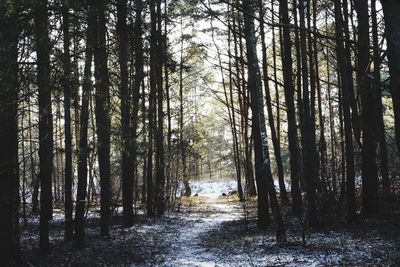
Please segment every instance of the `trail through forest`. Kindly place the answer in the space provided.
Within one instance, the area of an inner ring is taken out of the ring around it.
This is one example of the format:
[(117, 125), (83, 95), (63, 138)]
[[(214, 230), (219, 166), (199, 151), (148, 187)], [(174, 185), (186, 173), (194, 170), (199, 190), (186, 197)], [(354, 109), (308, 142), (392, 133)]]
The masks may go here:
[(244, 203), (240, 203), (235, 193), (236, 181), (216, 181), (192, 182), (193, 197), (184, 198), (176, 204), (175, 209), (162, 217), (151, 218), (145, 217), (142, 210), (137, 213), (135, 226), (127, 228), (121, 225), (121, 215), (115, 214), (109, 238), (98, 238), (98, 213), (88, 212), (86, 233), (87, 243), (83, 250), (78, 250), (71, 245), (63, 242), (63, 213), (56, 213), (52, 224), (50, 236), (53, 249), (46, 257), (37, 252), (38, 220), (33, 217), (29, 218), (29, 224), (22, 232), (22, 245), (26, 255), (25, 261), (31, 266), (154, 266), (185, 267), (260, 266), (313, 266), (336, 265), (397, 265), (400, 261), (400, 230), (397, 222), (387, 222), (373, 221), (353, 227), (339, 226), (311, 232), (305, 231), (306, 245), (302, 241), (302, 233), (297, 220), (286, 214), (288, 242), (280, 246), (275, 243), (274, 222), (266, 232), (258, 230), (256, 224), (256, 205), (254, 199), (249, 199)]

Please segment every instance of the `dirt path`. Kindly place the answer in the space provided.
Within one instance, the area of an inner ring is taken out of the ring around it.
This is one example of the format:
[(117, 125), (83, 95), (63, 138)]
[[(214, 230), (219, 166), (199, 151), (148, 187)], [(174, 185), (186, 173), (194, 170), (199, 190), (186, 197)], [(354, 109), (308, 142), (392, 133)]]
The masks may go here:
[(296, 222), (287, 215), (286, 219), (288, 243), (283, 246), (276, 245), (273, 225), (265, 232), (261, 232), (257, 229), (255, 217), (256, 211), (254, 202), (246, 201), (246, 211), (250, 216), (243, 220), (244, 210), (235, 197), (221, 197), (221, 193), (227, 193), (236, 189), (235, 181), (204, 181), (192, 185), (193, 194), (197, 193), (198, 197), (183, 198), (180, 209), (160, 217), (148, 217), (141, 213), (137, 215), (135, 225), (127, 228), (122, 226), (121, 216), (115, 216), (109, 236), (104, 238), (98, 236), (99, 229), (98, 214), (92, 212), (85, 224), (86, 241), (84, 249), (76, 249), (73, 244), (64, 242), (63, 238), (64, 228), (62, 211), (58, 212), (50, 226), (51, 252), (45, 256), (38, 252), (39, 230), (38, 216), (31, 216), (29, 226), (21, 229), (21, 245), (24, 257), (24, 266), (117, 266), (150, 267), (160, 266), (175, 267), (287, 266), (324, 266), (328, 265), (379, 266), (400, 266), (400, 235), (398, 223), (385, 223), (378, 227), (374, 224), (366, 224), (350, 228), (340, 228), (316, 232), (307, 232), (307, 245), (303, 246)]
[(176, 239), (171, 250), (170, 261), (165, 262), (165, 266), (172, 266), (170, 267), (181, 266), (193, 267), (226, 266), (221, 264), (221, 256), (216, 253), (208, 247), (202, 242), (202, 237), (209, 234), (213, 231), (218, 230), (222, 223), (235, 220), (240, 216), (239, 212), (239, 208), (237, 204), (228, 203), (227, 199), (206, 197), (201, 199), (190, 213), (186, 213), (183, 218), (189, 222), (187, 224), (178, 230)]

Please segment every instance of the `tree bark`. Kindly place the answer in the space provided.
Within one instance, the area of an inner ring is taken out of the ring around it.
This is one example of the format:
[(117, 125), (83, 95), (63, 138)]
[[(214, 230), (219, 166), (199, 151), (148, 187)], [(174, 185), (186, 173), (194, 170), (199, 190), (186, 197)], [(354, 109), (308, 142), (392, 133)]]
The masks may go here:
[(64, 40), (63, 44), (64, 54), (64, 78), (63, 84), (64, 96), (64, 109), (65, 149), (65, 190), (64, 194), (65, 198), (65, 233), (64, 237), (66, 241), (72, 240), (73, 234), (73, 217), (72, 210), (73, 212), (72, 193), (72, 140), (71, 127), (71, 88), (72, 90), (71, 81), (71, 71), (70, 48), (70, 37), (69, 26), (70, 26), (68, 1), (64, 1), (63, 8), (63, 36)]
[(84, 218), (87, 194), (88, 163), (89, 152), (88, 141), (89, 111), (89, 105), (90, 95), (92, 88), (92, 69), (91, 71), (92, 64), (95, 34), (94, 28), (95, 24), (95, 8), (93, 4), (90, 4), (87, 16), (86, 44), (85, 53), (85, 61), (83, 82), (82, 91), (82, 102), (80, 116), (80, 131), (78, 159), (78, 173), (77, 192), (75, 212), (75, 233), (74, 238), (77, 245), (81, 247), (84, 241)]
[[(283, 51), (282, 60), (284, 84), (285, 98), (287, 112), (288, 126), (288, 136), (290, 160), (291, 182), (292, 210), (298, 217), (302, 212), (302, 199), (300, 194), (299, 181), (300, 166), (299, 163), (299, 151), (297, 137), (296, 114), (295, 115), (294, 94), (293, 80), (292, 65), (293, 62), (292, 57), (292, 48), (290, 36), (290, 30), (288, 27), (284, 27), (282, 31), (283, 38), (280, 43), (283, 43)], [(287, 0), (280, 0), (280, 5), (281, 23), (286, 24), (290, 24), (288, 9), (288, 4)]]
[(1, 127), (0, 134), (0, 213), (0, 265), (9, 266), (16, 266), (20, 265), (19, 233), (19, 178), (18, 153), (18, 132), (17, 119), (18, 97), (18, 77), (17, 79), (18, 68), (17, 57), (18, 51), (17, 47), (18, 39), (16, 4), (10, 4), (0, 8), (0, 34), (2, 37), (0, 40), (0, 57), (2, 61), (0, 65), (0, 123)]
[(123, 210), (123, 222), (125, 226), (131, 226), (133, 222), (133, 171), (134, 171), (131, 158), (131, 152), (130, 117), (130, 100), (128, 86), (128, 45), (127, 16), (127, 0), (119, 0), (117, 4), (117, 27), (119, 51), (120, 79), (120, 93), (121, 109), (122, 141), (122, 188)]
[(110, 116), (109, 77), (107, 64), (106, 29), (106, 21), (105, 10), (106, 2), (101, 0), (96, 2), (96, 13), (97, 17), (96, 28), (96, 45), (94, 50), (95, 70), (95, 81), (96, 93), (95, 97), (96, 131), (98, 140), (97, 145), (99, 165), (101, 195), (100, 206), (100, 236), (107, 236), (109, 233), (109, 227), (111, 198), (110, 155)]
[(36, 3), (35, 10), (35, 30), (37, 45), (37, 82), (39, 93), (39, 137), (40, 183), (41, 187), (40, 200), (40, 236), (39, 247), (42, 252), (47, 252), (49, 248), (49, 222), (52, 216), (52, 182), (53, 160), (53, 126), (52, 115), (51, 96), (50, 79), (49, 46), (48, 24), (47, 5), (47, 0), (41, 0)]
[(286, 241), (286, 235), (279, 204), (277, 200), (276, 193), (271, 172), (268, 145), (268, 138), (266, 130), (265, 121), (261, 78), (257, 55), (255, 30), (254, 21), (254, 12), (256, 5), (256, 1), (248, 0), (243, 0), (243, 8), (246, 12), (244, 16), (246, 46), (248, 63), (248, 84), (251, 97), (252, 120), (254, 145), (256, 165), (256, 171), (259, 167), (261, 170), (258, 177), (256, 175), (256, 181), (259, 186), (258, 189), (258, 209), (263, 217), (259, 219), (258, 225), (264, 228), (268, 222), (264, 220), (269, 218), (265, 216), (265, 211), (268, 215), (268, 204), (267, 200), (268, 194), (271, 204), (271, 208), (277, 224), (276, 238), (278, 243)]
[[(272, 107), (272, 103), (270, 91), (268, 72), (267, 53), (267, 49), (265, 41), (265, 34), (264, 23), (260, 23), (260, 27), (262, 50), (263, 81), (267, 108), (268, 115), (268, 119), (274, 151), (276, 163), (277, 165), (279, 186), (280, 192), (280, 196), (283, 201), (288, 201), (286, 189), (284, 181), (284, 177), (283, 164), (281, 154), (281, 149), (279, 141), (277, 137)], [(259, 0), (260, 19), (262, 20), (264, 16), (265, 11), (263, 5), (262, 0)]]
[[(137, 131), (139, 119), (138, 120), (139, 102), (140, 94), (143, 77), (143, 68), (144, 62), (143, 55), (142, 22), (142, 18), (143, 0), (135, 0), (135, 14), (136, 14), (134, 26), (135, 44), (134, 42), (135, 65), (134, 64), (135, 72), (133, 81), (132, 92), (132, 126), (131, 131), (132, 147), (131, 145), (132, 153), (132, 165), (136, 168), (138, 160), (138, 156), (137, 149), (138, 151), (137, 138)], [(143, 117), (145, 113), (145, 105), (143, 104)], [(143, 103), (145, 102), (145, 97), (143, 94)], [(145, 197), (145, 194), (142, 194), (142, 197)], [(138, 179), (137, 175), (135, 178)]]
[(347, 205), (347, 219), (349, 223), (353, 223), (356, 218), (355, 187), (354, 153), (352, 130), (352, 124), (350, 110), (352, 103), (351, 91), (353, 90), (352, 83), (349, 79), (348, 73), (351, 72), (350, 58), (346, 57), (345, 49), (343, 41), (343, 22), (341, 4), (341, 0), (335, 0), (335, 16), (336, 34), (337, 44), (336, 49), (341, 85), (342, 103), (344, 126), (345, 152), (346, 170), (346, 183)]
[(370, 81), (367, 76), (370, 74), (370, 60), (369, 45), (370, 41), (369, 34), (369, 22), (368, 1), (355, 0), (355, 7), (357, 12), (358, 28), (358, 42), (357, 67), (359, 79), (357, 83), (361, 97), (362, 111), (362, 170), (362, 204), (365, 215), (370, 217), (376, 215), (378, 208), (378, 187), (377, 160), (376, 149), (377, 151), (377, 138), (376, 129), (378, 129), (377, 105), (376, 94), (373, 89)]
[(383, 8), (385, 24), (385, 33), (387, 41), (387, 55), (389, 63), (390, 85), (393, 103), (393, 107), (395, 116), (395, 132), (398, 154), (400, 158), (400, 75), (399, 77), (400, 69), (400, 2), (396, 0), (380, 0)]
[(372, 31), (373, 45), (374, 49), (373, 56), (373, 63), (374, 67), (373, 74), (374, 80), (373, 85), (373, 90), (376, 95), (377, 114), (378, 118), (377, 121), (379, 130), (378, 131), (379, 152), (380, 168), (380, 173), (382, 177), (382, 183), (384, 190), (388, 191), (390, 186), (388, 160), (386, 139), (385, 126), (383, 115), (384, 111), (383, 107), (381, 87), (380, 85), (381, 77), (380, 71), (381, 65), (381, 58), (379, 50), (378, 22), (377, 17), (376, 4), (376, 0), (371, 0), (371, 9)]

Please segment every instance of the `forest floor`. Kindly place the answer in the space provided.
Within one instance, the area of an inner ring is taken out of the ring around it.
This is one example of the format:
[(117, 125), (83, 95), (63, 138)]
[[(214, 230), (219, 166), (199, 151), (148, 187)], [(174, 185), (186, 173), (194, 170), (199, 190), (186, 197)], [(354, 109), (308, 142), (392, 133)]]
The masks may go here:
[[(229, 192), (235, 190), (235, 183), (231, 181), (209, 181), (193, 184), (192, 191), (199, 196), (182, 199), (173, 211), (160, 218), (147, 218), (141, 213), (137, 214), (135, 225), (129, 228), (122, 227), (120, 216), (114, 216), (109, 237), (103, 238), (98, 237), (98, 213), (89, 213), (86, 225), (86, 246), (80, 250), (63, 241), (63, 219), (62, 212), (56, 212), (51, 227), (51, 252), (47, 255), (41, 255), (38, 251), (38, 217), (30, 217), (27, 226), (21, 229), (22, 238), (21, 242), (25, 266), (168, 266), (172, 267), (185, 266), (211, 267), (222, 266), (323, 266), (327, 265), (380, 266), (400, 266), (400, 216), (391, 220), (380, 220), (368, 221), (352, 226), (341, 224), (334, 224), (317, 231), (302, 230), (301, 220), (285, 215), (288, 242), (282, 245), (276, 245), (273, 225), (266, 231), (257, 230), (255, 218), (255, 199), (250, 199), (244, 204), (239, 202), (236, 196), (230, 196)], [(224, 192), (227, 196), (221, 197)], [(303, 243), (303, 233), (305, 238)]]

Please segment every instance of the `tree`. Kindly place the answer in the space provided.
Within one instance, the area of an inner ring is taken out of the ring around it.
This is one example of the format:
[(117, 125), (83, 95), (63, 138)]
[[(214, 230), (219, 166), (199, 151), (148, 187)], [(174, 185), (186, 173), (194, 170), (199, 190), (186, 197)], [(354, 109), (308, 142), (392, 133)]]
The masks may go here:
[[(292, 49), (290, 35), (290, 29), (287, 27), (283, 27), (281, 45), (283, 53), (282, 60), (283, 71), (284, 87), (285, 98), (288, 122), (288, 136), (290, 159), (291, 185), (292, 207), (293, 214), (299, 215), (301, 214), (302, 206), (302, 202), (299, 185), (299, 171), (300, 173), (299, 153), (297, 135), (296, 116), (294, 102), (294, 89), (293, 85), (292, 60)], [(288, 9), (288, 4), (287, 0), (280, 0), (280, 9), (281, 23), (286, 25), (290, 24)]]
[(363, 142), (362, 147), (362, 202), (365, 215), (370, 216), (375, 216), (378, 210), (378, 185), (377, 162), (377, 156), (376, 152), (378, 143), (376, 131), (378, 129), (378, 107), (376, 99), (377, 95), (368, 78), (370, 71), (370, 59), (369, 46), (370, 42), (369, 33), (369, 22), (368, 1), (355, 0), (355, 5), (357, 13), (358, 23), (358, 79), (358, 86), (361, 97), (362, 111), (362, 138)]
[(133, 169), (131, 149), (130, 120), (130, 99), (128, 87), (128, 45), (127, 16), (127, 0), (119, 0), (117, 4), (117, 29), (119, 45), (120, 84), (121, 113), (122, 135), (122, 177), (123, 211), (123, 221), (126, 226), (131, 226), (133, 222)]
[(73, 221), (72, 184), (72, 145), (71, 122), (71, 69), (70, 42), (69, 2), (65, 0), (63, 4), (63, 36), (64, 40), (63, 44), (64, 54), (64, 75), (63, 73), (64, 79), (63, 83), (64, 91), (64, 110), (65, 144), (65, 213), (65, 240), (70, 241), (73, 236)]
[(17, 46), (18, 38), (17, 17), (16, 12), (17, 8), (16, 3), (2, 3), (0, 6), (0, 34), (2, 37), (0, 41), (0, 56), (1, 60), (0, 69), (0, 123), (1, 127), (0, 134), (0, 205), (0, 266), (20, 265), (19, 236), (19, 180), (18, 147), (17, 112), (18, 104), (18, 77), (17, 79), (18, 67), (17, 59), (18, 51)]
[[(302, 135), (303, 145), (303, 164), (306, 186), (308, 209), (308, 222), (311, 227), (317, 226), (316, 201), (316, 184), (317, 176), (316, 165), (317, 167), (315, 140), (315, 100), (313, 101), (315, 97), (315, 92), (309, 91), (309, 80), (308, 76), (311, 69), (312, 65), (308, 66), (307, 53), (307, 42), (305, 30), (302, 30), (306, 28), (305, 23), (305, 5), (304, 0), (299, 0), (299, 6), (300, 28), (302, 29), (300, 32), (301, 67), (303, 92), (302, 96), (303, 104), (302, 106), (303, 110), (303, 117), (302, 124), (303, 131)], [(312, 83), (311, 83), (311, 88), (316, 86)]]
[(271, 172), (268, 147), (268, 140), (265, 123), (265, 118), (263, 108), (263, 102), (262, 85), (260, 71), (258, 64), (254, 20), (254, 10), (256, 6), (256, 2), (251, 0), (243, 0), (243, 8), (246, 12), (244, 16), (245, 33), (248, 67), (248, 86), (251, 97), (252, 121), (256, 170), (256, 179), (258, 190), (258, 209), (259, 219), (258, 224), (261, 228), (265, 228), (269, 222), (265, 212), (268, 214), (268, 204), (267, 200), (268, 194), (271, 203), (271, 207), (277, 224), (276, 238), (278, 243), (286, 241), (286, 234), (279, 205), (277, 200), (276, 193)]
[(383, 8), (385, 24), (385, 33), (387, 41), (387, 55), (389, 64), (390, 81), (390, 85), (393, 103), (393, 107), (395, 115), (395, 132), (397, 147), (399, 156), (400, 158), (400, 79), (399, 75), (400, 71), (400, 26), (398, 22), (400, 19), (400, 2), (395, 0), (380, 0)]
[[(135, 0), (135, 11), (134, 36), (135, 36), (134, 49), (135, 61), (134, 66), (135, 72), (133, 80), (132, 91), (132, 115), (131, 142), (132, 142), (131, 149), (133, 170), (135, 170), (137, 165), (138, 160), (138, 156), (137, 149), (138, 151), (137, 138), (137, 131), (139, 119), (138, 120), (139, 102), (140, 95), (142, 80), (143, 82), (143, 69), (144, 65), (143, 50), (143, 41), (142, 37), (143, 33), (142, 26), (142, 20), (143, 0)], [(145, 108), (144, 103), (145, 99), (143, 94), (143, 112)], [(144, 198), (145, 194), (142, 195)]]
[(51, 98), (50, 75), (49, 40), (48, 27), (47, 0), (41, 0), (36, 2), (35, 7), (35, 28), (37, 52), (37, 83), (39, 94), (39, 137), (40, 183), (41, 187), (40, 202), (40, 240), (39, 244), (41, 251), (46, 252), (49, 248), (49, 221), (52, 216), (52, 181), (53, 159), (53, 130), (52, 111)]
[(164, 112), (163, 105), (164, 101), (163, 78), (163, 61), (165, 61), (163, 49), (164, 41), (163, 43), (162, 28), (162, 21), (161, 0), (156, 0), (156, 12), (155, 17), (157, 24), (156, 26), (157, 28), (155, 33), (156, 35), (155, 60), (155, 76), (157, 91), (157, 119), (156, 150), (156, 203), (157, 215), (163, 215), (165, 211), (165, 176), (164, 133)]
[[(271, 135), (275, 156), (278, 172), (278, 179), (279, 183), (280, 195), (283, 201), (288, 201), (286, 189), (284, 181), (284, 177), (283, 164), (281, 154), (281, 149), (278, 137), (277, 136), (276, 130), (273, 113), (269, 82), (268, 71), (267, 54), (267, 50), (265, 40), (265, 34), (264, 23), (261, 23), (260, 26), (261, 42), (262, 46), (263, 72), (263, 79), (265, 94), (268, 116), (269, 126), (271, 131)], [(259, 0), (260, 19), (263, 19), (265, 11), (261, 0)]]
[(78, 164), (78, 173), (77, 192), (75, 212), (75, 229), (74, 240), (79, 247), (83, 246), (84, 238), (84, 219), (86, 203), (88, 170), (88, 158), (89, 154), (88, 141), (89, 108), (89, 98), (92, 88), (92, 84), (91, 80), (92, 76), (92, 63), (95, 37), (95, 33), (94, 29), (96, 16), (95, 13), (95, 8), (92, 2), (88, 5), (87, 18), (86, 43), (85, 54), (85, 61), (83, 82), (82, 91), (82, 101), (80, 117), (80, 136), (79, 141)]
[(101, 196), (100, 205), (100, 235), (105, 236), (109, 234), (109, 223), (111, 212), (111, 192), (110, 149), (110, 116), (109, 77), (107, 63), (106, 29), (106, 18), (105, 13), (106, 5), (105, 1), (101, 0), (95, 2), (96, 10), (96, 39), (94, 52), (95, 70), (95, 83), (96, 93), (95, 97), (96, 129), (98, 139), (97, 146), (99, 163)]
[(335, 33), (337, 41), (336, 47), (337, 61), (339, 71), (341, 86), (341, 93), (342, 97), (341, 100), (343, 112), (344, 126), (346, 173), (346, 183), (347, 205), (347, 218), (348, 222), (353, 223), (356, 218), (355, 187), (354, 153), (352, 130), (352, 124), (350, 112), (351, 104), (352, 81), (350, 81), (349, 73), (351, 73), (351, 63), (349, 62), (350, 58), (346, 57), (344, 44), (343, 41), (344, 36), (343, 31), (343, 22), (341, 4), (341, 0), (335, 0), (334, 6), (335, 16), (336, 33)]

